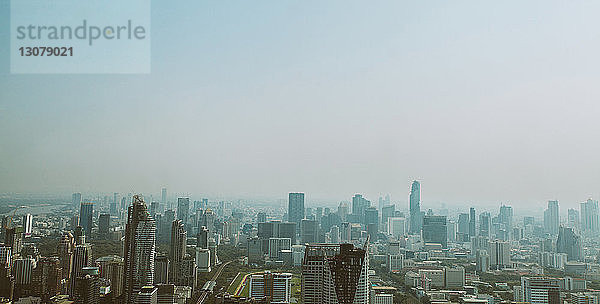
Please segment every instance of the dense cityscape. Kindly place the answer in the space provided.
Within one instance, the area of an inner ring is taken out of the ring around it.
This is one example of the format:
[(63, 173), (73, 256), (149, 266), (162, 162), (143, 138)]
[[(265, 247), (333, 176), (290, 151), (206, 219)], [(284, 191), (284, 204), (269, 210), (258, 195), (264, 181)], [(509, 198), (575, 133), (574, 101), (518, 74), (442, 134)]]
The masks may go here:
[(580, 203), (580, 210), (568, 209), (566, 217), (561, 217), (559, 201), (549, 200), (541, 218), (514, 212), (510, 204), (501, 204), (497, 212), (481, 211), (475, 206), (461, 212), (452, 212), (445, 208), (423, 210), (421, 206), (421, 183), (415, 180), (409, 187), (408, 206), (396, 204), (388, 195), (381, 196), (375, 203), (358, 193), (336, 207), (306, 206), (304, 193), (289, 193), (285, 207), (280, 209), (244, 201), (218, 201), (169, 196), (165, 187), (156, 201), (150, 196), (113, 193), (109, 195), (89, 197), (81, 193), (74, 193), (70, 201), (19, 205), (4, 198), (2, 226), (3, 243), (0, 249), (0, 303), (76, 303), (87, 304), (110, 303), (189, 303), (353, 303), (357, 304), (428, 303), (598, 303), (600, 296), (599, 208), (597, 201), (589, 199)]

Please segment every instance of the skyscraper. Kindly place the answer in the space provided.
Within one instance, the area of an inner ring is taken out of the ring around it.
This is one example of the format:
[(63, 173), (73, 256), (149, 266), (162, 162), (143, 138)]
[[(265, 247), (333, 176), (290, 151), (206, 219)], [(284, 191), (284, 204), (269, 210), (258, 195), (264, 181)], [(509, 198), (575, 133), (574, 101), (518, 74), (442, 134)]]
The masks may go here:
[(476, 235), (476, 215), (475, 208), (471, 207), (470, 209), (469, 228), (469, 233), (470, 237), (475, 237)]
[(100, 235), (101, 238), (107, 239), (109, 238), (110, 224), (110, 218), (111, 220), (110, 214), (106, 213), (103, 213), (99, 215), (98, 222), (98, 231)]
[(33, 223), (33, 218), (31, 214), (25, 214), (23, 217), (23, 223), (22, 223), (24, 230), (24, 235), (25, 237), (29, 237), (32, 235)]
[(181, 285), (182, 277), (182, 272), (183, 260), (185, 256), (186, 252), (187, 235), (183, 224), (181, 220), (176, 220), (172, 222), (170, 252), (169, 256), (171, 269), (170, 270), (170, 275), (171, 283), (177, 285)]
[(288, 221), (291, 222), (296, 223), (296, 229), (299, 230), (301, 221), (305, 216), (304, 197), (304, 193), (289, 193), (288, 202)]
[(560, 227), (557, 240), (556, 248), (558, 253), (566, 253), (568, 261), (578, 261), (582, 260), (583, 256), (582, 249), (582, 245), (580, 237), (576, 235), (574, 229), (565, 227)]
[(544, 227), (546, 232), (554, 235), (558, 234), (559, 230), (559, 206), (558, 201), (548, 201), (548, 206), (544, 213)]
[(80, 214), (79, 225), (84, 228), (83, 229), (85, 235), (89, 238), (91, 237), (92, 223), (93, 211), (94, 203), (90, 202), (82, 202), (80, 206)]
[(147, 206), (141, 196), (135, 195), (131, 204), (128, 208), (128, 217), (125, 231), (124, 254), (124, 276), (123, 289), (126, 304), (133, 304), (136, 296), (143, 286), (152, 285), (154, 280), (155, 240), (156, 227), (154, 221), (150, 216)]
[(591, 199), (586, 200), (588, 201), (580, 203), (581, 229), (583, 233), (590, 234), (594, 234), (599, 232), (599, 219), (600, 221), (599, 214), (598, 202)]
[(360, 224), (365, 224), (364, 215), (365, 217), (365, 210), (370, 207), (370, 201), (365, 198), (360, 194), (355, 194), (352, 198), (352, 217), (351, 222), (362, 223)]
[(352, 244), (320, 244), (316, 245), (308, 245), (305, 250), (305, 254), (302, 266), (302, 302), (306, 304), (320, 304), (324, 303), (331, 304), (365, 304), (369, 303), (368, 258), (366, 250), (354, 247)]
[(479, 214), (479, 235), (482, 236), (486, 237), (490, 237), (491, 223), (491, 216), (489, 212), (484, 212)]
[(188, 225), (189, 213), (189, 202), (190, 202), (189, 198), (178, 198), (177, 211), (177, 219), (181, 220), (184, 225)]
[(409, 229), (410, 233), (415, 234), (420, 233), (422, 225), (421, 211), (420, 206), (420, 183), (417, 181), (413, 181), (411, 187), (409, 199), (410, 219), (410, 225)]
[(167, 207), (167, 188), (162, 188), (161, 193), (161, 202), (163, 207), (165, 208), (169, 208), (171, 207)]
[(447, 235), (446, 216), (440, 216), (426, 215), (423, 219), (422, 231), (423, 243), (434, 243), (441, 244), (443, 248), (447, 248)]
[(510, 255), (510, 243), (503, 241), (497, 240), (489, 243), (490, 248), (490, 267), (493, 269), (499, 269), (508, 268), (512, 266)]
[(73, 193), (72, 196), (72, 203), (75, 208), (80, 205), (80, 204), (82, 200), (82, 194), (80, 193)]

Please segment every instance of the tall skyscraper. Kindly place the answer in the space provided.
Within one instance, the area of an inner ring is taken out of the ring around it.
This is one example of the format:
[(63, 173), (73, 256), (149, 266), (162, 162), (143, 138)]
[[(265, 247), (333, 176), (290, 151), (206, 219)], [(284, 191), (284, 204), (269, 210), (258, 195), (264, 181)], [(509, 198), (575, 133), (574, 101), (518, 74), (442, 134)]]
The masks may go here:
[(421, 194), (420, 187), (420, 183), (417, 181), (413, 181), (411, 187), (409, 199), (410, 221), (410, 225), (409, 229), (410, 233), (415, 234), (420, 233), (422, 225), (422, 221), (420, 205), (420, 198)]
[(301, 228), (300, 237), (301, 235), (301, 242), (304, 243), (315, 243), (319, 242), (319, 223), (315, 220), (302, 219), (300, 224)]
[(378, 210), (374, 207), (369, 207), (364, 210), (364, 220), (363, 224), (367, 226), (372, 225), (373, 228), (374, 226), (375, 231), (373, 232), (377, 233), (379, 229), (379, 217)]
[(546, 232), (554, 235), (558, 234), (559, 230), (559, 206), (558, 201), (548, 201), (548, 206), (544, 213), (544, 227)]
[(82, 194), (80, 193), (73, 193), (72, 196), (72, 204), (75, 208), (80, 205), (80, 204), (82, 201)]
[(574, 228), (560, 227), (557, 240), (556, 248), (558, 253), (566, 253), (568, 261), (579, 261), (583, 259), (582, 245), (581, 240), (579, 236), (575, 234)]
[(169, 256), (171, 269), (170, 270), (170, 275), (171, 283), (177, 285), (181, 285), (182, 279), (182, 274), (183, 262), (186, 252), (187, 235), (183, 224), (181, 220), (176, 220), (172, 222), (170, 252)]
[(146, 205), (141, 196), (135, 195), (131, 204), (128, 208), (128, 217), (125, 231), (124, 254), (124, 276), (123, 289), (126, 304), (131, 304), (135, 303), (135, 298), (143, 286), (152, 285), (154, 280), (155, 241), (156, 228), (155, 223), (149, 213)]
[(422, 231), (423, 243), (432, 243), (441, 244), (443, 248), (447, 248), (447, 235), (446, 216), (432, 216), (426, 215), (423, 219)]
[(296, 223), (296, 229), (299, 230), (301, 220), (305, 218), (304, 196), (305, 197), (304, 193), (289, 193), (288, 202), (288, 221), (291, 222)]
[(568, 213), (567, 226), (575, 229), (578, 230), (580, 229), (580, 215), (578, 210), (574, 209), (568, 209)]
[(475, 237), (476, 235), (476, 215), (475, 208), (471, 207), (470, 209), (469, 228), (469, 233), (470, 237)]
[(370, 201), (365, 198), (360, 194), (355, 194), (352, 198), (352, 215), (351, 222), (365, 224), (365, 219), (364, 221), (365, 214), (364, 214), (366, 209), (370, 207)]
[(461, 234), (465, 235), (469, 235), (470, 217), (469, 214), (465, 213), (460, 213), (458, 219), (458, 233)]
[(189, 202), (190, 202), (189, 198), (178, 198), (177, 211), (177, 219), (181, 220), (184, 225), (188, 225), (189, 215)]
[(510, 244), (504, 241), (496, 240), (489, 243), (490, 251), (490, 267), (493, 269), (499, 269), (508, 268), (512, 267), (510, 256)]
[(80, 214), (79, 225), (84, 228), (83, 229), (85, 235), (89, 238), (91, 237), (92, 224), (93, 212), (94, 203), (90, 202), (82, 202), (80, 206)]
[(365, 304), (369, 303), (368, 254), (366, 250), (354, 247), (352, 244), (319, 244), (306, 246), (304, 259), (302, 265), (302, 302), (306, 304), (338, 303), (341, 304)]
[(491, 227), (491, 216), (489, 212), (484, 212), (479, 214), (479, 235), (482, 236), (486, 237), (490, 237)]
[(99, 233), (101, 238), (107, 239), (111, 236), (108, 235), (110, 230), (110, 222), (111, 218), (110, 214), (107, 213), (103, 213), (99, 215), (98, 222), (98, 231)]
[(599, 214), (598, 202), (591, 199), (586, 200), (588, 201), (580, 203), (581, 227), (581, 231), (586, 234), (591, 235), (600, 232), (599, 219), (600, 221)]
[(23, 223), (22, 223), (24, 230), (24, 235), (25, 237), (29, 237), (32, 235), (33, 227), (33, 218), (31, 214), (25, 214), (23, 217)]
[(167, 188), (162, 188), (161, 193), (161, 202), (163, 207), (166, 208), (170, 208), (167, 205)]
[(513, 223), (513, 210), (511, 206), (502, 205), (500, 208), (500, 212), (498, 218), (499, 222), (501, 225), (501, 230), (503, 230), (505, 235), (504, 239), (508, 240), (509, 238), (510, 240), (510, 234), (512, 233)]

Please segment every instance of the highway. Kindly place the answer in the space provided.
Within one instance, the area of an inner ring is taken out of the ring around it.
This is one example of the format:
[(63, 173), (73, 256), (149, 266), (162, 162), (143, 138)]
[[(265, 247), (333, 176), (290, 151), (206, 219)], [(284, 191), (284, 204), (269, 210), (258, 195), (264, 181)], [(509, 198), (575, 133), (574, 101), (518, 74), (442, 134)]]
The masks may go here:
[(207, 297), (211, 292), (216, 284), (216, 281), (219, 276), (222, 272), (225, 267), (233, 261), (228, 261), (230, 262), (223, 263), (218, 269), (211, 279), (211, 280), (206, 283), (205, 284), (201, 292), (201, 294), (196, 303), (197, 304), (203, 304)]

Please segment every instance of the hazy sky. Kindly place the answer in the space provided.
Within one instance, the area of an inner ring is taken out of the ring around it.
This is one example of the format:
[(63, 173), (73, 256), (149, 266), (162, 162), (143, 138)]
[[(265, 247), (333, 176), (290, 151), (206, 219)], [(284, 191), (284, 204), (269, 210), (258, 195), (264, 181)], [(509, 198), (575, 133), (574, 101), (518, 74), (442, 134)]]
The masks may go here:
[(390, 193), (395, 200), (406, 201), (412, 178), (422, 180), (423, 201), (472, 204), (527, 203), (540, 207), (549, 199), (558, 199), (563, 207), (574, 207), (577, 202), (600, 195), (600, 1), (236, 1), (153, 1), (151, 75), (9, 75), (8, 1), (0, 0), (0, 192), (43, 192), (102, 191), (158, 193), (163, 185), (171, 191), (213, 195), (287, 197), (287, 191), (304, 191), (308, 197), (345, 201), (358, 192), (375, 201), (380, 194)]

